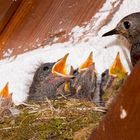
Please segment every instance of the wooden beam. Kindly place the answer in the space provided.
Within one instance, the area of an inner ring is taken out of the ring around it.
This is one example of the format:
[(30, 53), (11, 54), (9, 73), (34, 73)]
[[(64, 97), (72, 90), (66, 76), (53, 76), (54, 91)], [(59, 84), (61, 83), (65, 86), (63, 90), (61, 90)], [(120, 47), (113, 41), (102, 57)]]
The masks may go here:
[(19, 6), (22, 0), (18, 0), (14, 1), (10, 0), (0, 0), (0, 34), (1, 34), (9, 22)]
[(140, 138), (140, 128), (139, 130), (140, 124), (140, 61), (133, 70), (131, 74), (128, 78), (123, 87), (116, 98), (115, 99), (104, 119), (102, 121), (99, 126), (93, 133), (90, 139), (91, 140), (139, 140)]
[(61, 36), (65, 34), (68, 34), (74, 26), (79, 25), (86, 21), (89, 21), (94, 14), (100, 9), (105, 2), (107, 0), (86, 0), (88, 1), (82, 0), (22, 0), (22, 1), (12, 18), (7, 25), (3, 31), (0, 36), (0, 59), (4, 58), (4, 54), (8, 49), (12, 49), (13, 50), (12, 55), (15, 55), (23, 53), (27, 51), (35, 49), (41, 46), (37, 45), (39, 44), (43, 44), (44, 42), (48, 44), (54, 39), (53, 35), (58, 33), (62, 28), (63, 32), (58, 36)]

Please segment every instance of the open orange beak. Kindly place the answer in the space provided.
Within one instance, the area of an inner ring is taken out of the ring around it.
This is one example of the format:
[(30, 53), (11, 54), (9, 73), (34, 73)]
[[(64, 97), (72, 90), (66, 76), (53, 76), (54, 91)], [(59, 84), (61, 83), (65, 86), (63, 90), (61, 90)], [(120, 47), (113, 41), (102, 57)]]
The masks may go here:
[(116, 77), (119, 77), (117, 76), (122, 75), (127, 74), (126, 70), (122, 64), (121, 61), (120, 57), (120, 53), (118, 51), (118, 53), (113, 64), (112, 65), (109, 69), (109, 75)]
[[(93, 58), (93, 52), (91, 52), (85, 62), (82, 64), (81, 65), (78, 70), (78, 72), (84, 71), (87, 70), (90, 66), (94, 65)], [(94, 70), (96, 71), (95, 68)]]
[(4, 88), (0, 91), (0, 97), (5, 98), (9, 98), (10, 97), (9, 92), (8, 83), (7, 83)]
[(52, 69), (52, 73), (56, 74), (63, 77), (70, 77), (70, 78), (74, 76), (70, 73), (72, 72), (68, 73), (66, 67), (66, 61), (69, 54), (67, 54), (57, 62), (55, 63)]

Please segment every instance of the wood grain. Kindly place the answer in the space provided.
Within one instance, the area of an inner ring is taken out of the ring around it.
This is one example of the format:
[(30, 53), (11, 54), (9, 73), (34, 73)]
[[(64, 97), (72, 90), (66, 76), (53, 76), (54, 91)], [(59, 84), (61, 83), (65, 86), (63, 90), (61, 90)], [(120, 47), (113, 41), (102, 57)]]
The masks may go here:
[(139, 140), (140, 138), (140, 128), (139, 130), (140, 124), (140, 79), (140, 61), (133, 70), (131, 74), (128, 78), (120, 92), (116, 98), (113, 104), (111, 105), (109, 110), (102, 122), (101, 122), (99, 126), (93, 133), (90, 139), (91, 140)]
[(51, 0), (22, 0), (21, 4), (20, 4), (12, 18), (7, 25), (3, 31), (0, 35), (0, 59), (4, 58), (3, 55), (6, 51), (8, 49), (12, 49), (13, 51), (12, 55), (16, 55), (36, 48), (41, 47), (37, 44), (42, 44), (43, 42), (47, 42), (47, 43), (51, 42), (52, 38), (53, 35), (57, 33), (62, 29), (66, 34), (69, 33), (72, 28), (77, 25), (81, 25), (82, 23), (91, 19), (91, 18), (98, 10), (104, 4), (105, 0)]
[(11, 19), (13, 15), (16, 11), (22, 0), (18, 0), (14, 1), (10, 0), (0, 0), (0, 34), (1, 34), (7, 25), (8, 23)]

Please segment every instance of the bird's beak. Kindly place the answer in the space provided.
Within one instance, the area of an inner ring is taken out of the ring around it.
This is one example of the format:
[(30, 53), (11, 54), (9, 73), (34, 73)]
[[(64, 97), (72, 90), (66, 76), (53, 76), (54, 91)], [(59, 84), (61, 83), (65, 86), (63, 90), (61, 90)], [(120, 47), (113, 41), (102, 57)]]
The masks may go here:
[[(94, 65), (93, 58), (93, 52), (91, 52), (86, 60), (83, 64), (81, 64), (78, 70), (79, 74), (81, 71), (85, 71), (86, 70), (93, 65)], [(95, 70), (95, 69), (94, 68), (94, 70)]]
[(112, 65), (109, 69), (109, 75), (115, 77), (120, 77), (120, 75), (123, 79), (123, 75), (124, 77), (127, 73), (126, 70), (121, 62), (119, 51), (118, 53), (113, 64)]
[[(52, 73), (57, 74), (59, 76), (65, 77), (72, 78), (73, 76), (71, 73), (72, 70), (70, 70), (70, 73), (67, 72), (66, 65), (67, 58), (69, 54), (67, 54), (57, 62), (55, 63), (52, 69)], [(72, 69), (72, 67), (70, 68)]]
[(9, 98), (10, 96), (9, 92), (8, 83), (7, 83), (4, 88), (0, 91), (0, 97), (5, 98)]
[(116, 34), (119, 34), (119, 32), (115, 29), (112, 30), (102, 35), (102, 37), (108, 36)]

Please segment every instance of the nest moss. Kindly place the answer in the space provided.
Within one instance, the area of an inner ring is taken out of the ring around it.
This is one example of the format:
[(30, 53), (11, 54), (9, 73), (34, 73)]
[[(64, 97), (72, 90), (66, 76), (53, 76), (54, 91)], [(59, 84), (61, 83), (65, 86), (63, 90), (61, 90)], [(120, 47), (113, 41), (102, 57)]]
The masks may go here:
[(0, 139), (5, 140), (44, 140), (48, 139), (55, 140), (69, 140), (78, 139), (76, 140), (88, 139), (89, 136), (95, 127), (97, 126), (103, 115), (103, 113), (94, 110), (95, 106), (95, 104), (87, 101), (83, 101), (75, 99), (71, 99), (69, 100), (59, 100), (40, 103), (36, 104), (30, 103), (30, 105), (24, 106), (26, 105), (21, 105), (17, 107), (16, 108), (20, 110), (21, 113), (17, 116), (4, 117), (2, 122), (1, 120), (0, 125)]

